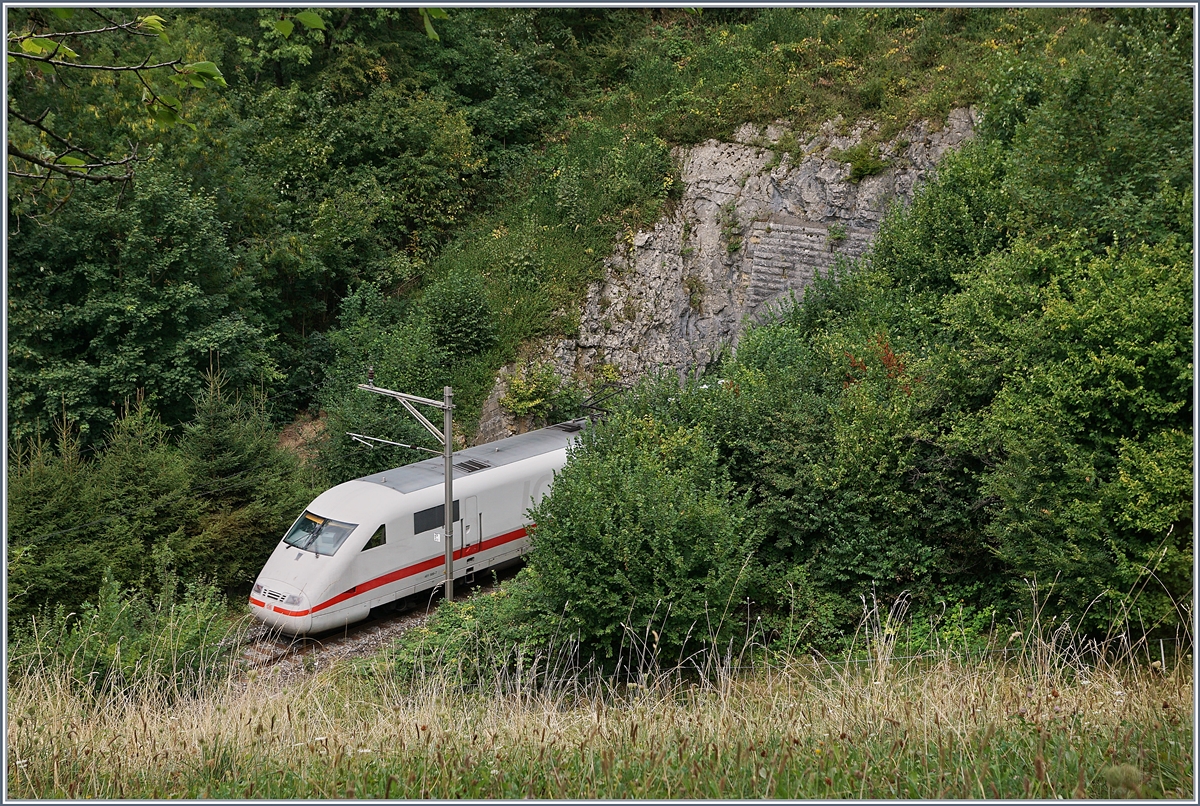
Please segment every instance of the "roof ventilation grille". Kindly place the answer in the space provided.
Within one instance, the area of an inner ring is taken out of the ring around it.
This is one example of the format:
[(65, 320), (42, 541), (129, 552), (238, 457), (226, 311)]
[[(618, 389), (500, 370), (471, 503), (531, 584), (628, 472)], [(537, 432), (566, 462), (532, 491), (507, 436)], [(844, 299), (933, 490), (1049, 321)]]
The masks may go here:
[(486, 463), (476, 459), (468, 459), (453, 465), (455, 468), (468, 473), (474, 472), (490, 466)]

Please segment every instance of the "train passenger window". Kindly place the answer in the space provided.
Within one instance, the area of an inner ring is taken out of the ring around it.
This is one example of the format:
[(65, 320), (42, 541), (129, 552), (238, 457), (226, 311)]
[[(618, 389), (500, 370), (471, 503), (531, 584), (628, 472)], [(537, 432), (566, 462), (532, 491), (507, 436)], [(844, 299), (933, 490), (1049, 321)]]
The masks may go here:
[(329, 556), (334, 554), (357, 525), (324, 518), (306, 511), (283, 538), (286, 544), (318, 554)]
[[(414, 513), (414, 535), (433, 529), (444, 526), (444, 516), (445, 504), (439, 505)], [(460, 501), (456, 499), (453, 503), (453, 521), (460, 520)]]
[(363, 546), (363, 551), (365, 551), (381, 546), (385, 544), (385, 526), (381, 525), (367, 543)]

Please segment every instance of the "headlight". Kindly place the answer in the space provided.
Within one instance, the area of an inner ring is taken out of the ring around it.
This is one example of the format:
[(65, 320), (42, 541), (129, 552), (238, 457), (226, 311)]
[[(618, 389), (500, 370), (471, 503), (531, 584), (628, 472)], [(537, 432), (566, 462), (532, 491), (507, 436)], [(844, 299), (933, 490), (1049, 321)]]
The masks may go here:
[(263, 586), (259, 583), (256, 582), (253, 587), (253, 592), (261, 595), (263, 590)]
[(284, 601), (284, 604), (289, 605), (298, 605), (302, 603), (304, 599), (303, 594), (288, 594)]

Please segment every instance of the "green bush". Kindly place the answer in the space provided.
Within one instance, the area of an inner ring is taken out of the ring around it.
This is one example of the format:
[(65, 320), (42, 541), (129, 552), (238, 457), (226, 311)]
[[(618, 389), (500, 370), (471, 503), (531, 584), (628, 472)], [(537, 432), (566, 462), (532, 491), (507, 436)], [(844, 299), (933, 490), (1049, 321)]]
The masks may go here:
[(38, 446), (15, 462), (10, 477), (8, 518), (10, 546), (28, 546), (29, 558), (22, 575), (12, 581), (23, 597), (10, 602), (10, 617), (21, 618), (55, 602), (74, 610), (96, 594), (107, 568), (120, 586), (139, 586), (151, 573), (149, 558), (154, 544), (169, 536), (181, 536), (198, 521), (202, 505), (191, 494), (191, 480), (185, 460), (167, 438), (167, 429), (148, 407), (140, 403), (112, 426), (104, 449), (93, 461), (84, 460), (75, 437), (64, 433), (56, 456), (47, 445)]
[(1007, 227), (1010, 201), (1004, 190), (1004, 163), (1000, 146), (972, 142), (955, 152), (949, 153), (938, 163), (936, 181), (921, 187), (910, 205), (892, 210), (885, 219), (872, 247), (870, 258), (872, 266), (912, 293), (934, 292), (939, 294), (954, 290), (954, 277), (985, 255), (1004, 248), (1011, 237)]
[(706, 644), (724, 646), (740, 629), (741, 598), (747, 584), (745, 568), (754, 550), (754, 538), (746, 529), (746, 514), (712, 445), (698, 429), (673, 426), (666, 422), (619, 413), (583, 433), (564, 470), (557, 475), (552, 492), (531, 514), (537, 526), (533, 533), (531, 608), (543, 625), (561, 625), (560, 632), (579, 641), (584, 652), (595, 652), (604, 663), (680, 662), (688, 652)]
[(187, 578), (206, 578), (225, 592), (245, 592), (298, 512), (315, 494), (315, 481), (293, 454), (282, 449), (265, 411), (258, 403), (227, 391), (220, 377), (210, 376), (208, 390), (196, 399), (196, 416), (184, 426), (178, 445), (188, 465), (192, 493), (205, 510), (187, 536), (171, 540), (179, 571)]
[(508, 379), (506, 394), (500, 398), (499, 403), (506, 410), (519, 417), (530, 417), (534, 423), (543, 425), (568, 419), (577, 415), (582, 398), (582, 392), (578, 387), (563, 380), (550, 364), (536, 365), (529, 364)]
[(865, 142), (863, 142), (848, 149), (834, 152), (831, 156), (835, 159), (850, 164), (851, 170), (848, 178), (851, 183), (857, 183), (867, 177), (877, 175), (885, 171), (888, 167), (888, 163), (879, 156), (878, 147)]
[(425, 318), (410, 306), (385, 294), (372, 284), (365, 284), (342, 302), (340, 327), (329, 337), (337, 359), (327, 370), (325, 383), (320, 395), (322, 409), (326, 414), (326, 439), (319, 445), (317, 462), (328, 483), (335, 484), (424, 458), (422, 452), (388, 446), (370, 448), (346, 436), (350, 432), (440, 450), (430, 435), (393, 400), (355, 388), (368, 381), (368, 370), (374, 368), (376, 386), (441, 400), (443, 387), (451, 381), (447, 351), (439, 344)]
[(1192, 16), (1169, 9), (1145, 9), (1119, 18), (1068, 59), (1028, 58), (1043, 74), (1040, 104), (1030, 107), (1012, 133), (1012, 152), (1007, 164), (1007, 190), (1013, 195), (1013, 225), (1024, 230), (1086, 231), (1101, 252), (1108, 245), (1139, 242), (1157, 243), (1174, 236), (1192, 242), (1193, 132), (1192, 89), (1193, 85)]
[[(1190, 585), (1184, 567), (1191, 563), (1190, 475), (1186, 444), (1180, 440), (1191, 420), (1190, 307), (1190, 250), (1146, 247), (1094, 258), (1086, 246), (1062, 246), (1052, 251), (1029, 250), (1020, 255), (1025, 271), (988, 274), (987, 284), (970, 282), (953, 307), (966, 344), (970, 338), (985, 344), (963, 357), (965, 371), (995, 351), (1008, 357), (991, 405), (957, 430), (987, 461), (981, 493), (995, 503), (990, 527), (1000, 556), (1015, 574), (1054, 582), (1055, 605), (1078, 613), (1088, 610), (1088, 627), (1106, 627), (1129, 616), (1136, 598), (1147, 624), (1176, 622)], [(1000, 320), (998, 333), (981, 333), (972, 326), (977, 308), (996, 310), (996, 297), (1029, 299), (1011, 319)]]
[(448, 673), (446, 678), (464, 686), (484, 685), (503, 682), (519, 669), (528, 669), (535, 658), (542, 657), (542, 673), (547, 672), (546, 656), (567, 643), (555, 646), (555, 636), (530, 629), (531, 614), (527, 593), (532, 577), (525, 571), (516, 578), (508, 581), (493, 592), (475, 596), (468, 600), (443, 601), (423, 625), (406, 633), (404, 639), (394, 644), (386, 659), (386, 671), (406, 681), (420, 680), (432, 674)]
[(238, 625), (228, 617), (225, 601), (215, 586), (194, 582), (187, 584), (181, 592), (173, 573), (164, 572), (154, 593), (125, 590), (109, 572), (104, 575), (95, 603), (87, 602), (74, 614), (59, 605), (10, 646), (10, 672), (19, 675), (46, 672), (61, 674), (82, 689), (98, 695), (124, 692), (131, 688), (160, 691), (171, 698), (190, 696), (224, 679), (232, 667), (233, 641), (229, 641)]
[(312, 494), (314, 484), (292, 456), (280, 449), (264, 412), (224, 389), (219, 378), (211, 377), (208, 391), (196, 400), (196, 414), (178, 441), (171, 440), (167, 429), (146, 404), (131, 407), (113, 426), (103, 449), (89, 459), (68, 426), (61, 427), (59, 444), (17, 443), (11, 454), (8, 499), (9, 546), (22, 558), (10, 571), (9, 624), (23, 624), (30, 615), (59, 604), (73, 612), (95, 597), (106, 572), (120, 588), (141, 591), (153, 583), (153, 551), (173, 551), (173, 568), (188, 578), (205, 577), (227, 592), (248, 586), (295, 513)]
[(473, 356), (494, 347), (497, 339), (496, 315), (488, 299), (483, 279), (474, 273), (455, 272), (439, 278), (423, 291), (421, 305), (427, 326), (437, 345), (448, 354), (458, 356)]

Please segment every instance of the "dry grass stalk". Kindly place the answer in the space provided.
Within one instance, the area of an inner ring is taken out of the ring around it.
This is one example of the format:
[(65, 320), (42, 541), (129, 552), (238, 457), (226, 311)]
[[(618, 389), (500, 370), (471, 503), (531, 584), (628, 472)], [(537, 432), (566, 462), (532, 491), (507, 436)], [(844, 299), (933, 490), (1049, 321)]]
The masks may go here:
[(499, 664), (490, 679), (469, 687), (453, 673), (427, 673), (415, 683), (399, 681), (382, 661), (372, 666), (342, 664), (282, 689), (265, 673), (243, 683), (229, 682), (181, 700), (154, 693), (127, 692), (98, 699), (83, 695), (61, 675), (34, 673), (9, 688), (9, 794), (15, 797), (344, 797), (349, 790), (361, 796), (422, 797), (909, 797), (1190, 796), (1193, 686), (1189, 656), (1151, 667), (1133, 651), (1107, 656), (1062, 630), (1024, 632), (1005, 648), (979, 658), (947, 647), (934, 657), (900, 658), (891, 651), (897, 610), (865, 625), (865, 663), (790, 655), (759, 661), (752, 672), (730, 673), (731, 654), (716, 653), (708, 662), (721, 673), (706, 678), (663, 670), (628, 682), (595, 676), (580, 680), (561, 659), (538, 657), (530, 665)]

